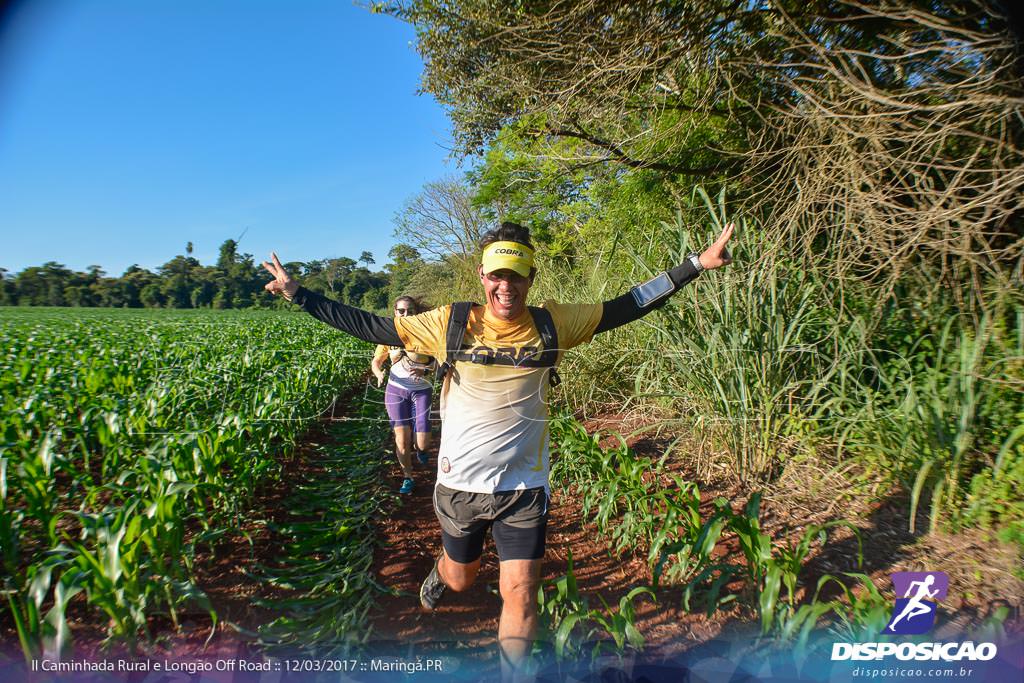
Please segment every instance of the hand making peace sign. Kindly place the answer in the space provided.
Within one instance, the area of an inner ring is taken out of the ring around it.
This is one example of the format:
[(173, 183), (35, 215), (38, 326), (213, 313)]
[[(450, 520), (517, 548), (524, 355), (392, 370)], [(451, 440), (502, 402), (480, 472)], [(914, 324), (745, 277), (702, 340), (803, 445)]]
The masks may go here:
[(273, 264), (264, 261), (262, 265), (275, 279), (265, 285), (265, 289), (272, 294), (281, 294), (289, 301), (293, 298), (299, 287), (299, 285), (296, 281), (292, 280), (281, 264), (275, 252), (271, 253)]
[(699, 257), (701, 264), (706, 271), (730, 264), (732, 260), (726, 245), (731, 237), (735, 227), (734, 223), (730, 222), (725, 227), (723, 231), (713, 244), (704, 251)]

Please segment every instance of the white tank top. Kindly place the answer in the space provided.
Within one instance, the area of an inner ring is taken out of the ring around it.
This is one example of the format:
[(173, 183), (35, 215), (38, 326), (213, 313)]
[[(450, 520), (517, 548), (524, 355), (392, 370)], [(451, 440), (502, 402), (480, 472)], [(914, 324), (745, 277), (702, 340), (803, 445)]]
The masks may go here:
[(391, 362), (390, 374), (388, 383), (400, 388), (410, 391), (415, 391), (432, 388), (432, 384), (426, 377), (418, 376), (413, 372), (414, 365), (404, 353), (402, 349), (389, 349), (389, 355)]

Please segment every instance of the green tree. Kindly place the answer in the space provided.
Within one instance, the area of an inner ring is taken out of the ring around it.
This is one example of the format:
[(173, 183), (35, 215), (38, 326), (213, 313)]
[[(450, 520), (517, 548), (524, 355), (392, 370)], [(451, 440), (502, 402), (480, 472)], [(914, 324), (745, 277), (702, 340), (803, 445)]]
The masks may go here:
[(193, 284), (190, 295), (191, 304), (193, 308), (204, 308), (211, 307), (213, 299), (217, 292), (218, 284), (218, 270), (214, 267), (202, 266), (192, 270), (192, 280)]
[[(938, 4), (932, 0), (881, 0), (868, 6), (858, 0), (824, 0), (745, 3), (732, 0), (553, 3), (538, 0), (502, 4), (486, 0), (399, 0), (375, 6), (413, 24), (424, 61), (423, 87), (451, 112), (457, 154), (484, 153), (510, 125), (541, 142), (536, 159), (560, 163), (568, 173), (598, 164), (657, 173), (685, 188), (699, 182), (715, 192), (723, 186), (773, 235), (765, 244), (831, 268), (833, 276), (871, 279), (886, 294), (902, 274), (921, 270), (922, 260), (943, 273), (951, 287), (987, 272), (995, 281), (991, 291), (1012, 288), (1023, 242), (1018, 199), (1024, 192), (1024, 134), (1019, 105), (1024, 89), (1018, 46), (1001, 3), (990, 0)], [(984, 288), (975, 287), (971, 298), (981, 299)]]
[(424, 263), (418, 251), (408, 244), (400, 243), (392, 247), (388, 253), (390, 261), (385, 267), (390, 283), (387, 295), (390, 301), (394, 301), (397, 297), (408, 293), (410, 280), (418, 268)]
[(142, 299), (142, 291), (149, 285), (157, 286), (158, 276), (150, 271), (141, 268), (136, 264), (132, 264), (125, 271), (120, 279), (120, 297), (122, 301), (121, 305), (131, 308), (138, 308), (147, 305)]
[(230, 282), (233, 293), (232, 306), (236, 308), (245, 308), (260, 304), (263, 292), (262, 287), (264, 277), (256, 267), (252, 254), (245, 253), (239, 256), (228, 272)]
[(228, 239), (223, 243), (219, 249), (219, 254), (217, 264), (217, 268), (223, 271), (227, 271), (237, 260), (237, 242), (232, 239)]
[(326, 285), (326, 292), (335, 297), (341, 297), (355, 269), (356, 261), (347, 257), (342, 257), (326, 260), (325, 267), (321, 272), (322, 280)]
[(17, 291), (15, 283), (8, 270), (4, 268), (0, 268), (0, 305), (17, 305)]
[(73, 273), (61, 264), (49, 260), (40, 267), (29, 267), (18, 273), (14, 280), (18, 293), (18, 300), (20, 305), (44, 306), (67, 306), (63, 290), (72, 283)]
[[(281, 307), (285, 305), (265, 292), (266, 274), (249, 253), (238, 253), (237, 242), (229, 239), (222, 244), (216, 265), (206, 267), (190, 255), (178, 255), (159, 267), (156, 274), (133, 264), (119, 277), (108, 277), (99, 265), (90, 265), (85, 272), (75, 272), (56, 262), (30, 267), (13, 276), (0, 268), (0, 304), (127, 307), (214, 308)], [(287, 263), (289, 271), (302, 275), (306, 287), (346, 301), (346, 295), (357, 305), (364, 300), (378, 310), (389, 290), (390, 278), (386, 273), (372, 273), (349, 257)], [(363, 261), (373, 262), (371, 252), (363, 252)]]
[(164, 305), (165, 299), (162, 293), (161, 288), (156, 282), (145, 285), (140, 292), (140, 300), (143, 305), (148, 308), (158, 308)]
[(383, 311), (387, 309), (389, 305), (388, 296), (388, 290), (380, 287), (372, 287), (364, 293), (361, 300), (358, 305), (365, 310), (376, 311)]
[(192, 308), (191, 297), (191, 292), (194, 285), (193, 271), (200, 266), (199, 262), (193, 258), (179, 255), (159, 268), (158, 272), (162, 278), (161, 292), (164, 305), (170, 308)]

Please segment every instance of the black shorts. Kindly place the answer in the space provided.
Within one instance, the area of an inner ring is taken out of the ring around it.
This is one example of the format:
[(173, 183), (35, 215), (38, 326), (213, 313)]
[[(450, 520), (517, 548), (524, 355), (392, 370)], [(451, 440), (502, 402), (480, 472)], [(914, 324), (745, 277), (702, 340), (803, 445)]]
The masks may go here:
[(491, 529), (500, 561), (541, 559), (545, 551), (546, 526), (548, 517), (548, 495), (544, 488), (539, 488), (500, 492), (490, 494), (459, 491), (437, 484), (434, 493), (434, 508), (442, 529), (442, 541), (446, 554), (453, 560), (460, 563), (472, 563), (481, 557), (487, 530)]

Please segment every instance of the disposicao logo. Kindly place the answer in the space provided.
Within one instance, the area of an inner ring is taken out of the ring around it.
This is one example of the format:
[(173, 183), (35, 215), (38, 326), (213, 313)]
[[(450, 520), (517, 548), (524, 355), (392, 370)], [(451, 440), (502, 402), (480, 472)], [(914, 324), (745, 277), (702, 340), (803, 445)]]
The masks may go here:
[[(948, 576), (942, 572), (898, 572), (891, 575), (897, 596), (894, 609), (882, 634), (889, 635), (920, 635), (928, 632), (934, 626), (938, 601), (946, 599), (949, 583)], [(959, 642), (943, 642), (899, 643), (893, 642), (833, 643), (831, 660), (880, 660), (891, 655), (900, 660), (931, 661), (986, 661), (995, 657), (998, 649), (994, 643), (975, 643), (971, 641)]]
[(948, 591), (948, 576), (942, 572), (897, 572), (891, 576), (897, 596), (895, 607), (891, 619), (882, 633), (900, 635), (919, 635), (928, 632), (934, 624), (938, 601), (945, 599)]

